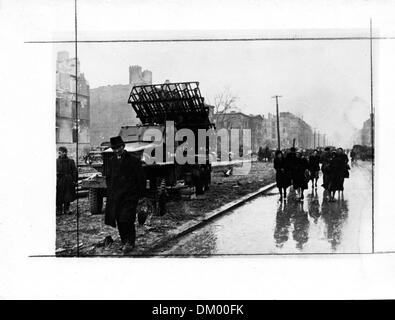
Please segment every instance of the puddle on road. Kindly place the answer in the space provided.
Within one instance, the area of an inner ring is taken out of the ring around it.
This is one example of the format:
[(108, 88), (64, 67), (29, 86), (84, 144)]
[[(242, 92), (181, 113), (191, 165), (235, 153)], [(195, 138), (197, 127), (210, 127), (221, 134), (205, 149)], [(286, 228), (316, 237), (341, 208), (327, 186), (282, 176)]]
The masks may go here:
[(317, 191), (305, 190), (305, 200), (301, 202), (296, 201), (294, 192), (290, 192), (286, 204), (278, 202), (279, 195), (274, 188), (267, 194), (252, 201), (182, 238), (172, 247), (165, 250), (161, 254), (188, 255), (223, 255), (230, 254), (235, 255), (258, 254), (319, 253), (358, 253), (371, 251), (371, 187), (369, 178), (369, 166), (355, 166), (351, 171), (351, 178), (345, 180), (345, 187), (344, 196), (334, 202), (323, 201), (324, 191), (320, 186)]

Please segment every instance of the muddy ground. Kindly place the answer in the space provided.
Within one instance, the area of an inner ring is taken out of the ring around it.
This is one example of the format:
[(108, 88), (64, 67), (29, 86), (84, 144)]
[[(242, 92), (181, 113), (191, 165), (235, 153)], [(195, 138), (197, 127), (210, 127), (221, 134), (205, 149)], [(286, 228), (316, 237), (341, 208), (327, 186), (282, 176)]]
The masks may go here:
[[(226, 178), (224, 172), (227, 168), (215, 168), (212, 177), (212, 183), (209, 191), (193, 200), (183, 200), (169, 199), (166, 208), (167, 213), (163, 216), (151, 216), (142, 227), (136, 223), (137, 235), (135, 254), (149, 254), (150, 250), (165, 239), (171, 237), (181, 225), (194, 220), (198, 220), (207, 213), (258, 189), (274, 181), (275, 174), (272, 163), (260, 162), (253, 162), (251, 170), (248, 175), (234, 175)], [(56, 254), (60, 256), (77, 255), (77, 244), (79, 241), (79, 255), (83, 256), (98, 255), (108, 256), (121, 255), (120, 246), (120, 240), (116, 229), (103, 224), (104, 215), (90, 215), (88, 197), (78, 199), (79, 216), (77, 229), (77, 200), (71, 206), (71, 215), (56, 216), (57, 233), (56, 244)], [(115, 241), (111, 244), (104, 246), (104, 240), (108, 235)], [(236, 168), (235, 173), (240, 172)]]

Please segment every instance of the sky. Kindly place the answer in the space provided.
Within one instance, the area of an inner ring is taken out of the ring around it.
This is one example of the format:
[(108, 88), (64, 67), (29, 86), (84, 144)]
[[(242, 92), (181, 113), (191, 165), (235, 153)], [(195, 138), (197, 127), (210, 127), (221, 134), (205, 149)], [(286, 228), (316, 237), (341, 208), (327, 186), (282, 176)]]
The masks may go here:
[[(78, 43), (78, 55), (81, 65), (81, 69), (92, 88), (105, 85), (128, 84), (128, 65), (139, 65), (144, 69), (152, 70), (154, 83), (162, 83), (167, 79), (173, 82), (190, 81), (199, 81), (202, 94), (208, 103), (213, 103), (215, 95), (225, 91), (237, 96), (237, 107), (244, 113), (266, 115), (275, 112), (275, 101), (272, 96), (278, 94), (282, 96), (279, 100), (280, 111), (289, 111), (302, 118), (314, 128), (327, 135), (328, 139), (344, 146), (348, 145), (351, 137), (356, 129), (362, 128), (363, 121), (369, 118), (370, 106), (370, 61), (369, 40), (316, 40), (286, 41), (184, 42), (138, 43)], [(68, 50), (73, 57), (74, 49), (72, 44), (55, 45), (55, 51)]]

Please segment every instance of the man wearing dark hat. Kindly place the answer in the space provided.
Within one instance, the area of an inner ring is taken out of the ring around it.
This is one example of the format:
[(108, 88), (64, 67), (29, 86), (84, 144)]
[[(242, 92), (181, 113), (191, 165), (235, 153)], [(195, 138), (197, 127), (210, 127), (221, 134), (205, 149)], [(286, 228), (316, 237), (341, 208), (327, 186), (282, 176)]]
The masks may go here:
[(108, 172), (106, 177), (107, 187), (107, 202), (105, 216), (105, 224), (118, 228), (122, 244), (122, 251), (126, 254), (133, 250), (135, 243), (135, 226), (136, 210), (139, 198), (145, 187), (145, 181), (142, 167), (140, 159), (125, 150), (125, 145), (121, 137), (118, 136), (110, 138), (110, 144), (113, 151), (113, 155), (109, 160)]
[(56, 195), (56, 215), (65, 214), (69, 214), (70, 203), (76, 199), (76, 195), (75, 186), (77, 182), (77, 176), (78, 178), (77, 169), (75, 163), (73, 159), (68, 158), (67, 153), (67, 149), (62, 146), (58, 148), (59, 156), (56, 163), (57, 176)]

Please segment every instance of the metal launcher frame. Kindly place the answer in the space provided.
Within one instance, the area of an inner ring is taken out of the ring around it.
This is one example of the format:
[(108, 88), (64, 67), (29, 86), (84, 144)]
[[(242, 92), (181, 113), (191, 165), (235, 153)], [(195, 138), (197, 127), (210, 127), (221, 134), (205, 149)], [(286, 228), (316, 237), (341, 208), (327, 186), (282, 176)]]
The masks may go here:
[(174, 121), (176, 128), (198, 128), (207, 129), (215, 127), (209, 120), (209, 107), (204, 104), (204, 99), (201, 95), (199, 87), (199, 82), (181, 82), (179, 83), (168, 83), (152, 85), (146, 85), (134, 86), (131, 91), (128, 101), (132, 106), (143, 125), (164, 125), (166, 121)]

